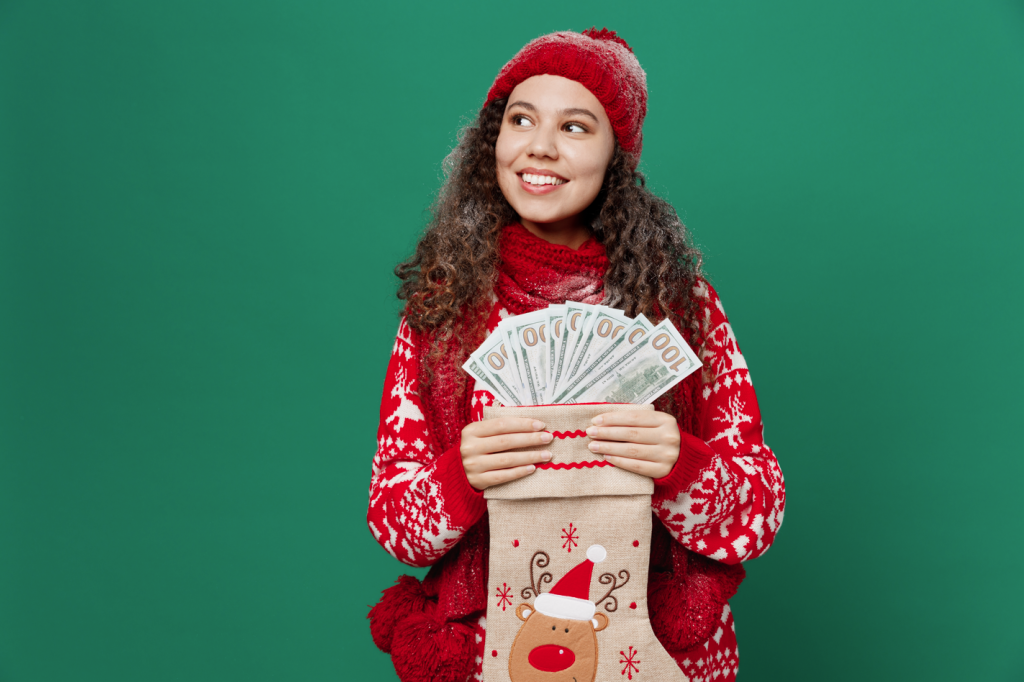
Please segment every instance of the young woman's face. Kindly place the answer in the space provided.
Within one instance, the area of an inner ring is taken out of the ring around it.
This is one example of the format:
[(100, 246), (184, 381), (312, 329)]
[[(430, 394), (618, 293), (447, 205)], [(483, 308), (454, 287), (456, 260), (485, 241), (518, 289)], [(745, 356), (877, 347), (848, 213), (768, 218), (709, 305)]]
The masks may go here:
[[(607, 167), (614, 151), (615, 137), (609, 120), (599, 100), (579, 82), (559, 76), (546, 74), (531, 77), (518, 85), (510, 94), (496, 144), (497, 179), (505, 197), (531, 232), (550, 236), (577, 234), (588, 227), (580, 224), (578, 215), (593, 202), (600, 190)], [(561, 243), (583, 241), (555, 239)]]

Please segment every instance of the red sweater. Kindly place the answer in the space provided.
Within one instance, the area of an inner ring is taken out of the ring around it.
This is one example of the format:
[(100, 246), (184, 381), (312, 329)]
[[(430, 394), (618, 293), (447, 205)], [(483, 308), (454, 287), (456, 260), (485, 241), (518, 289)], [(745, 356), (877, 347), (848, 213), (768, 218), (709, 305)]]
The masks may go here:
[[(741, 578), (727, 567), (760, 556), (769, 548), (783, 520), (785, 497), (783, 478), (776, 458), (764, 442), (761, 418), (749, 371), (716, 291), (701, 279), (693, 291), (702, 305), (699, 320), (703, 344), (695, 349), (708, 371), (703, 373), (700, 437), (683, 431), (679, 460), (666, 478), (656, 479), (651, 511), (660, 521), (652, 538), (651, 589), (656, 591), (667, 566), (673, 565), (682, 596), (649, 600), (655, 633), (691, 680), (733, 680), (739, 665), (732, 615), (727, 602)], [(449, 679), (435, 664), (428, 677), (416, 672), (424, 631), (462, 642), (469, 669), (453, 664), (450, 679), (480, 679), (485, 631), (487, 530), (486, 505), (482, 494), (470, 485), (463, 470), (457, 438), (442, 448), (440, 433), (457, 433), (463, 426), (437, 423), (437, 410), (430, 410), (419, 389), (420, 363), (427, 342), (401, 320), (384, 384), (376, 455), (373, 461), (367, 522), (376, 540), (394, 557), (411, 566), (434, 566), (422, 585), (410, 577), (386, 592), (371, 626), (377, 645), (391, 653), (402, 679)], [(602, 246), (592, 239), (577, 250), (551, 244), (514, 225), (503, 230), (498, 285), (487, 328), (493, 330), (501, 318), (569, 300), (597, 303), (602, 295), (600, 283), (607, 260)], [(472, 386), (471, 421), (482, 419), (482, 408), (495, 397)], [(690, 631), (701, 632), (702, 641), (678, 644), (681, 619)], [(701, 613), (698, 596), (714, 606), (715, 613)], [(417, 615), (398, 623), (407, 612)]]

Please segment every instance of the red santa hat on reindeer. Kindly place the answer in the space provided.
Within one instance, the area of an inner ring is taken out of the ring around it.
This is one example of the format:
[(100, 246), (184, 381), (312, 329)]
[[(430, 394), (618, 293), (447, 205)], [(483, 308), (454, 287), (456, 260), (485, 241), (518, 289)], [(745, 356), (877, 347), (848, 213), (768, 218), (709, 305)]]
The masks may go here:
[(594, 544), (589, 547), (586, 553), (587, 559), (568, 571), (553, 587), (550, 592), (541, 594), (535, 599), (534, 606), (539, 613), (557, 618), (586, 621), (592, 620), (596, 612), (596, 604), (589, 599), (590, 587), (594, 565), (603, 561), (608, 554), (602, 545)]

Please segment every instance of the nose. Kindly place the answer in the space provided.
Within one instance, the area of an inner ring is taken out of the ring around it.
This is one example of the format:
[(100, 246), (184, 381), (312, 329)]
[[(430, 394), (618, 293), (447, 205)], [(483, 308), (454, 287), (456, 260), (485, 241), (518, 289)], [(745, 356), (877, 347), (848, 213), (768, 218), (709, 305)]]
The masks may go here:
[(555, 139), (555, 131), (550, 129), (549, 126), (541, 125), (535, 132), (529, 144), (528, 153), (532, 156), (558, 158), (557, 147)]
[(554, 644), (546, 644), (533, 649), (528, 656), (528, 661), (532, 667), (538, 670), (548, 672), (556, 672), (564, 670), (572, 666), (575, 660), (575, 654), (566, 647)]

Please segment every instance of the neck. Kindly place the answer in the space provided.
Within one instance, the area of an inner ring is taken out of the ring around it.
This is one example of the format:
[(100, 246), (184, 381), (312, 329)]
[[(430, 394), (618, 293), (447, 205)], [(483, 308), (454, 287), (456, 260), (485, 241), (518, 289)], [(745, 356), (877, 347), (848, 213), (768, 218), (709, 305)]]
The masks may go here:
[(592, 235), (591, 229), (580, 222), (578, 215), (550, 223), (539, 223), (520, 218), (520, 222), (524, 228), (536, 236), (550, 243), (567, 247), (576, 250)]

